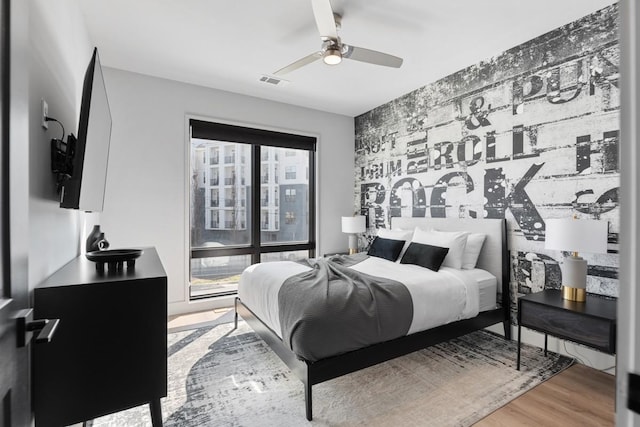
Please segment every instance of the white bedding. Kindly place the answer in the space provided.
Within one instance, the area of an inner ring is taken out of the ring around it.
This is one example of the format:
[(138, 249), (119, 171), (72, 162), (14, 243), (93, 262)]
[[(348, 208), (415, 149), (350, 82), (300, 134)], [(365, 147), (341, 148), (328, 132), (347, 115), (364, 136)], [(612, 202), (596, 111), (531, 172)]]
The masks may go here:
[[(438, 273), (412, 264), (400, 264), (372, 256), (350, 268), (371, 275), (401, 281), (410, 292), (413, 303), (413, 319), (408, 334), (428, 329), (458, 320), (475, 317), (480, 311), (478, 282), (470, 270), (458, 270), (442, 266)], [(290, 261), (279, 261), (252, 265), (243, 272), (238, 287), (238, 294), (243, 303), (248, 307), (280, 337), (281, 331), (278, 310), (278, 293), (281, 286), (288, 277), (309, 270), (309, 267)]]
[(497, 309), (497, 278), (487, 270), (477, 269), (466, 270), (462, 270), (463, 273), (478, 283), (479, 293), (479, 312)]

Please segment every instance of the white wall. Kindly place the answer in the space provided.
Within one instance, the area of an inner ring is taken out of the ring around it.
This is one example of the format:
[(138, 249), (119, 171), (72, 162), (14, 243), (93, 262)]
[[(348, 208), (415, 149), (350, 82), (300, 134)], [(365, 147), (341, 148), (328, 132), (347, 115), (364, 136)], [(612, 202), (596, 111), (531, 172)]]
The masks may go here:
[(28, 208), (29, 226), (28, 238), (29, 244), (29, 283), (31, 289), (67, 262), (79, 254), (82, 224), (87, 214), (59, 208), (59, 201), (56, 193), (54, 177), (50, 169), (50, 139), (61, 135), (60, 126), (50, 122), (48, 132), (41, 127), (41, 99), (45, 99), (49, 106), (49, 115), (61, 121), (67, 133), (76, 133), (79, 116), (79, 106), (84, 73), (91, 57), (92, 49), (82, 15), (76, 5), (70, 0), (51, 1), (47, 0), (30, 0), (29, 5), (29, 50), (28, 55), (29, 101), (29, 204)]
[(340, 230), (340, 216), (353, 214), (354, 123), (353, 118), (138, 74), (105, 67), (104, 74), (113, 120), (112, 135), (104, 210), (101, 215), (102, 227), (112, 248), (123, 247), (156, 246), (169, 278), (169, 313), (178, 313), (209, 308), (211, 303), (188, 303), (188, 276), (188, 165), (187, 116), (195, 116), (265, 128), (310, 134), (318, 136), (318, 253), (343, 250), (348, 242)]

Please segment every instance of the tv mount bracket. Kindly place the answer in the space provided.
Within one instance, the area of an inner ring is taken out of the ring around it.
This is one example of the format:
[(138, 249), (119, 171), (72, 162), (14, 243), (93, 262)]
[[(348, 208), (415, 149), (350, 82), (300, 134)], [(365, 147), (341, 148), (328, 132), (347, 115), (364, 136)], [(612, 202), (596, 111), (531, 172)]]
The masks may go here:
[(57, 123), (61, 126), (62, 132), (62, 137), (58, 139), (55, 138), (51, 139), (50, 145), (51, 155), (51, 167), (52, 173), (56, 174), (57, 193), (59, 194), (65, 181), (69, 179), (73, 176), (73, 159), (75, 155), (76, 145), (76, 139), (73, 134), (69, 134), (65, 143), (65, 133), (63, 125), (57, 119), (50, 117), (45, 117), (45, 121), (52, 121)]

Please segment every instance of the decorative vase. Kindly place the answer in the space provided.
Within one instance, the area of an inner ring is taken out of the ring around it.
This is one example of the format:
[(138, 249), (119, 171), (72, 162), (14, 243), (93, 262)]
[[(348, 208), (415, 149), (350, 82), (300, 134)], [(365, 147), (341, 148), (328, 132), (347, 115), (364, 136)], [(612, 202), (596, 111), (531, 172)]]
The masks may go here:
[(102, 233), (100, 229), (100, 225), (95, 225), (92, 230), (89, 234), (86, 240), (86, 252), (90, 252), (100, 250), (98, 243), (102, 237), (104, 240), (104, 233)]

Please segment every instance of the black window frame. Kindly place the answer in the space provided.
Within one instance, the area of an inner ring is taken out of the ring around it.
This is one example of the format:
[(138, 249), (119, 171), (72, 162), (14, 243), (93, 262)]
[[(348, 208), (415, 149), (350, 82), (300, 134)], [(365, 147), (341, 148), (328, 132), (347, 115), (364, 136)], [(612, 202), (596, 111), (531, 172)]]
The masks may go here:
[[(252, 193), (251, 202), (251, 240), (249, 245), (217, 247), (193, 247), (190, 241), (191, 259), (227, 256), (250, 255), (252, 264), (260, 262), (262, 253), (286, 252), (307, 250), (310, 258), (314, 258), (316, 250), (316, 232), (315, 228), (316, 218), (316, 147), (317, 141), (315, 137), (279, 132), (195, 119), (189, 120), (191, 138), (247, 144), (251, 145), (251, 153), (250, 166), (252, 171), (251, 178)], [(308, 241), (304, 243), (279, 243), (275, 244), (261, 241), (261, 191), (261, 147), (273, 147), (309, 151), (309, 204)], [(220, 296), (225, 295), (221, 293), (213, 296)]]

